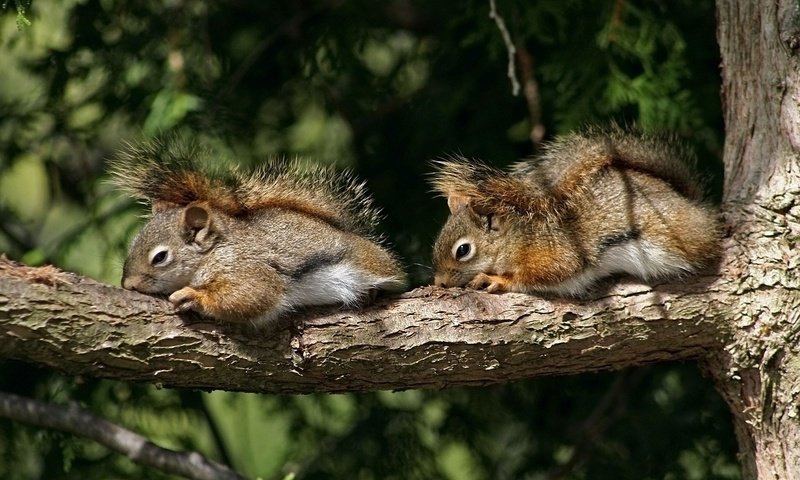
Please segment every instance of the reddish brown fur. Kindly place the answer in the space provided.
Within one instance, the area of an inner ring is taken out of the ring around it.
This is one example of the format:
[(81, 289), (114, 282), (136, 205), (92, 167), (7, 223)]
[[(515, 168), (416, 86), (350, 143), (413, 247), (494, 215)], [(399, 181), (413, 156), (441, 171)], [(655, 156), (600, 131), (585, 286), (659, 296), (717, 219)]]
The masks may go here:
[(248, 205), (248, 211), (273, 208), (289, 210), (315, 217), (329, 224), (335, 226), (337, 222), (337, 215), (325, 206), (295, 198), (285, 197), (270, 197), (261, 199)]
[(579, 271), (582, 266), (579, 259), (573, 251), (562, 247), (543, 245), (524, 245), (518, 252), (512, 263), (517, 266), (514, 273), (515, 279), (518, 285), (544, 285), (562, 282)]
[[(261, 313), (272, 309), (279, 297), (273, 290), (279, 289), (280, 284), (263, 284), (259, 288), (243, 289), (241, 284), (231, 282), (229, 277), (218, 275), (200, 287), (185, 287), (172, 295), (181, 295), (193, 304), (191, 309), (220, 320), (231, 322), (240, 322), (257, 317)], [(254, 296), (253, 292), (261, 292)]]
[(565, 199), (582, 194), (592, 181), (602, 169), (610, 167), (614, 160), (613, 156), (608, 152), (591, 152), (583, 157), (582, 161), (574, 163), (561, 180), (554, 188), (553, 193), (558, 199)]

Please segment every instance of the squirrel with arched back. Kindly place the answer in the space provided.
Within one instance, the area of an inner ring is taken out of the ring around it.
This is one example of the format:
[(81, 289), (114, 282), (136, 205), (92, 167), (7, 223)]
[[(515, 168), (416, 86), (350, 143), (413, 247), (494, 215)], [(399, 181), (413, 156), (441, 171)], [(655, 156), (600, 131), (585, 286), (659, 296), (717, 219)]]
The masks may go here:
[(252, 171), (207, 167), (211, 152), (184, 140), (171, 137), (128, 146), (112, 161), (111, 168), (115, 184), (152, 206), (152, 214), (131, 244), (123, 269), (122, 286), (144, 293), (167, 295), (177, 311), (192, 311), (227, 322), (243, 322), (261, 325), (300, 307), (322, 305), (358, 306), (371, 299), (378, 291), (401, 291), (405, 286), (405, 275), (398, 261), (374, 232), (380, 216), (363, 184), (348, 173), (294, 161), (273, 160)]
[(688, 149), (672, 138), (613, 126), (604, 128), (593, 127), (557, 138), (545, 146), (541, 155), (515, 164), (506, 172), (479, 161), (459, 158), (438, 161), (432, 181), (434, 189), (447, 199), (450, 214), (434, 245), (433, 260), (436, 285), (444, 287), (463, 286), (495, 292), (541, 292), (567, 296), (584, 296), (601, 278), (616, 274), (628, 274), (646, 281), (662, 280), (691, 273), (710, 265), (718, 255), (720, 229), (714, 211), (704, 202), (702, 184), (693, 171), (694, 158)]

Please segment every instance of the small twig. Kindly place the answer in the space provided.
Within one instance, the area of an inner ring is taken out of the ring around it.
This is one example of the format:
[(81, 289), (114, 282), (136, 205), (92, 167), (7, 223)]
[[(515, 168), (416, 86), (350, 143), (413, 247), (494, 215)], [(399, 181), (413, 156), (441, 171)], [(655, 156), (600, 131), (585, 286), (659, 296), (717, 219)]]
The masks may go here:
[(493, 19), (497, 25), (500, 31), (508, 53), (508, 69), (507, 73), (512, 85), (512, 93), (515, 97), (519, 94), (520, 89), (520, 85), (516, 75), (515, 64), (515, 60), (516, 48), (512, 41), (504, 20), (497, 12), (496, 7), (495, 0), (490, 0), (490, 10), (489, 17)]
[(0, 416), (21, 422), (87, 437), (105, 446), (126, 456), (135, 462), (169, 473), (199, 480), (230, 479), (243, 479), (244, 477), (226, 467), (206, 458), (197, 452), (177, 452), (159, 447), (140, 435), (97, 416), (74, 404), (64, 405), (56, 405), (3, 392), (0, 392)]
[(528, 109), (531, 128), (530, 137), (533, 147), (534, 152), (538, 150), (545, 134), (545, 128), (542, 121), (541, 102), (538, 85), (534, 73), (534, 58), (524, 47), (520, 47), (517, 54), (524, 86), (523, 90)]
[(207, 403), (202, 401), (197, 391), (193, 391), (182, 390), (180, 392), (182, 404), (195, 408), (199, 411), (208, 424), (212, 439), (219, 453), (220, 459), (224, 464), (232, 464), (232, 458), (223, 437), (223, 435), (217, 422), (213, 416)]
[(613, 44), (616, 40), (618, 31), (622, 22), (621, 18), (624, 5), (624, 0), (615, 0), (615, 2), (611, 17), (610, 23), (610, 27), (608, 37), (608, 42)]

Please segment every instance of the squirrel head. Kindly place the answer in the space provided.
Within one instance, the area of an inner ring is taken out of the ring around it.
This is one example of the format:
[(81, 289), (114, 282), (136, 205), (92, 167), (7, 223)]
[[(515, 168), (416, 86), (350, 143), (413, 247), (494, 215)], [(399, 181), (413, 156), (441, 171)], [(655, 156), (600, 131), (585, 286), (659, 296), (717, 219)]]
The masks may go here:
[(221, 235), (221, 220), (205, 202), (194, 202), (182, 207), (154, 201), (152, 216), (133, 240), (123, 267), (122, 284), (124, 288), (144, 293), (169, 294), (189, 285), (194, 274), (203, 259), (216, 245)]
[(510, 174), (480, 161), (458, 157), (434, 162), (436, 170), (431, 182), (435, 190), (447, 198), (450, 216), (443, 227), (434, 246), (433, 260), (435, 284), (443, 287), (464, 286), (480, 273), (490, 273), (508, 268), (512, 250), (519, 247), (521, 235), (516, 230), (525, 225), (545, 223), (557, 213), (555, 201), (544, 184)]
[(435, 243), (433, 252), (434, 284), (443, 287), (465, 286), (477, 274), (491, 270), (501, 252), (504, 235), (510, 226), (504, 215), (479, 206), (469, 196), (451, 195), (447, 198), (450, 214)]

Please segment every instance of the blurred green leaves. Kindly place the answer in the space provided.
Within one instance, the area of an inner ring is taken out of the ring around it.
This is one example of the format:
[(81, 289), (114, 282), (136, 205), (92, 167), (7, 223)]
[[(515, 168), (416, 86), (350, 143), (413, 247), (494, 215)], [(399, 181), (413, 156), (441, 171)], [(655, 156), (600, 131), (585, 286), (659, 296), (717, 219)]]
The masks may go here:
[(153, 136), (163, 132), (171, 130), (185, 120), (190, 112), (201, 110), (202, 100), (196, 96), (188, 93), (166, 89), (158, 92), (152, 102), (150, 111), (144, 121), (142, 132), (145, 136)]
[[(31, 26), (31, 21), (26, 17), (29, 7), (30, 9), (31, 0), (14, 0), (13, 4), (16, 11), (16, 21), (17, 27), (20, 31), (25, 27)], [(8, 8), (11, 1), (9, 0), (4, 0), (0, 6), (4, 10)]]

